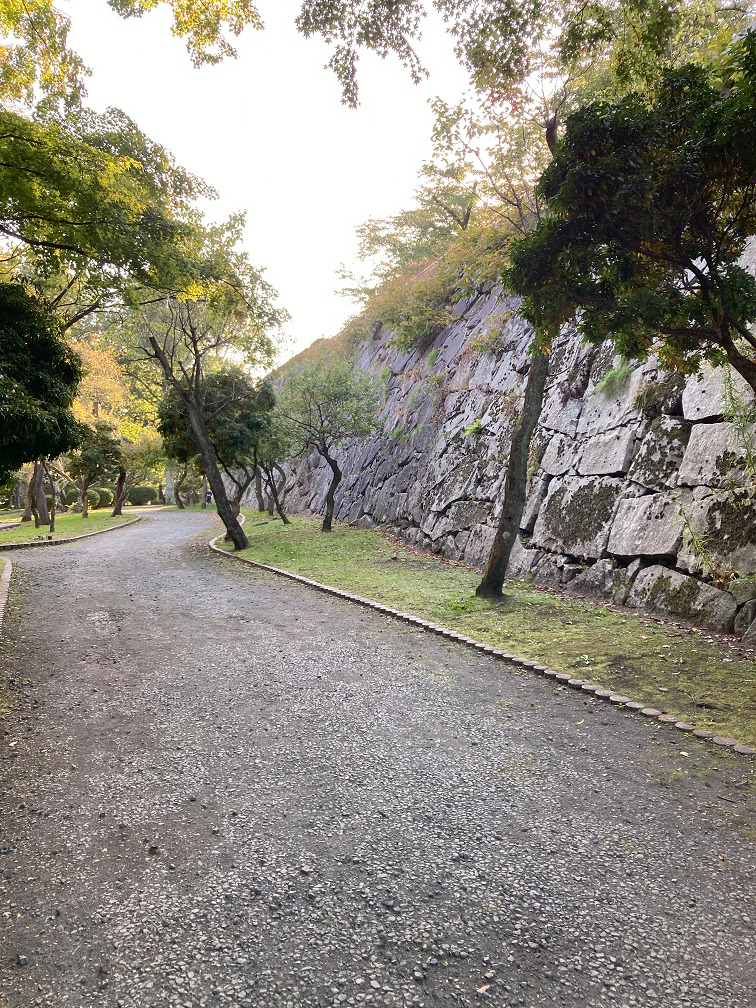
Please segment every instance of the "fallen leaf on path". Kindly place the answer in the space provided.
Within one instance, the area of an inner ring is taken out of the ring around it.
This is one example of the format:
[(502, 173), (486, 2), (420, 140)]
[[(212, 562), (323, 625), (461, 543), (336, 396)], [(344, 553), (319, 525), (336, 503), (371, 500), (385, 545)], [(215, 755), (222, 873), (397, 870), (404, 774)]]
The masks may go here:
[(490, 987), (492, 985), (488, 984), (476, 989), (477, 994), (478, 993), (483, 993), (487, 991)]

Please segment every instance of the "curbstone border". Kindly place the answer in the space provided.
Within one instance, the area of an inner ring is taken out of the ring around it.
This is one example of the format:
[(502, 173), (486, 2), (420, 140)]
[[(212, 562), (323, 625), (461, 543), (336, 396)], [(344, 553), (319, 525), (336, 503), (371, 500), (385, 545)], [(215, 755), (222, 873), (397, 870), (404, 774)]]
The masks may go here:
[(217, 546), (220, 534), (208, 542), (210, 550), (223, 556), (278, 575), (323, 592), (391, 616), (406, 623), (437, 634), (455, 642), (467, 645), (482, 653), (543, 676), (569, 688), (585, 692), (605, 702), (624, 707), (631, 711), (683, 732), (746, 756), (756, 756), (756, 748), (741, 743), (735, 739), (717, 736), (713, 732), (697, 729), (674, 716), (644, 705), (614, 691), (567, 674), (554, 671), (532, 660), (522, 658), (449, 629), (365, 598), (285, 570), (225, 551)]
[(76, 542), (90, 537), (95, 536), (127, 527), (141, 521), (143, 517), (139, 516), (130, 520), (130, 521), (71, 538), (54, 540), (45, 540), (36, 542), (16, 543), (0, 544), (0, 551), (7, 551), (21, 549), (54, 546)]
[(3, 560), (3, 568), (0, 577), (0, 629), (1, 629), (10, 587), (10, 581), (13, 567), (9, 560)]

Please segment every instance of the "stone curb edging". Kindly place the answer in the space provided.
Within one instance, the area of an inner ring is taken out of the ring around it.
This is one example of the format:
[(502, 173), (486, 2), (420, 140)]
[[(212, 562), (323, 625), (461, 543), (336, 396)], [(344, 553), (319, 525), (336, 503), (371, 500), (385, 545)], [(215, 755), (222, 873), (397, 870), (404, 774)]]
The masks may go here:
[(130, 521), (71, 538), (54, 540), (46, 540), (35, 542), (18, 543), (0, 544), (0, 551), (7, 551), (19, 549), (52, 546), (66, 544), (76, 542), (87, 538), (130, 526), (142, 520), (141, 515), (130, 520)]
[(10, 587), (10, 581), (13, 567), (9, 560), (4, 560), (2, 572), (0, 575), (0, 629), (1, 629)]
[(646, 717), (671, 726), (679, 731), (747, 756), (756, 756), (756, 749), (741, 743), (736, 739), (718, 736), (713, 732), (695, 728), (691, 725), (663, 712), (596, 684), (551, 670), (537, 662), (522, 658), (449, 629), (365, 598), (307, 578), (289, 571), (236, 555), (221, 549), (216, 544), (220, 534), (207, 543), (211, 550), (224, 556), (281, 576), (323, 592), (358, 604), (459, 643), (472, 647), (482, 653), (553, 680), (560, 684), (589, 694), (598, 699), (625, 707)]

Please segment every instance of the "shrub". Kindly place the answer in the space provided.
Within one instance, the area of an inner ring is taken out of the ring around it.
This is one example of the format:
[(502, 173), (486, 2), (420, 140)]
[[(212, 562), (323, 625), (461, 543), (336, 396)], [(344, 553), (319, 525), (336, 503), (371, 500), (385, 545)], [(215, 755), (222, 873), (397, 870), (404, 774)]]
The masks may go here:
[(132, 505), (143, 506), (157, 501), (159, 497), (158, 491), (156, 487), (147, 485), (140, 485), (132, 488), (128, 495), (128, 500)]
[(97, 487), (96, 490), (99, 496), (99, 507), (109, 507), (113, 505), (114, 501), (114, 492), (108, 487)]
[(61, 499), (63, 503), (70, 506), (76, 504), (78, 498), (78, 494), (76, 488), (70, 485), (65, 488), (61, 494)]
[(101, 506), (101, 501), (99, 492), (95, 488), (91, 488), (87, 490), (87, 495), (90, 509), (96, 509)]

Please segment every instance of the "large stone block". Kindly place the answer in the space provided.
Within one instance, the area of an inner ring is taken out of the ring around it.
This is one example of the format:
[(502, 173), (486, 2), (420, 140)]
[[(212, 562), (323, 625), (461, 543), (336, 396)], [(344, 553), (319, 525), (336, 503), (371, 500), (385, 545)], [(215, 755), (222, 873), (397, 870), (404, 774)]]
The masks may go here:
[(623, 481), (609, 477), (604, 478), (571, 476), (561, 480), (553, 479), (546, 499), (535, 523), (532, 545), (554, 552), (582, 558), (598, 559), (604, 555), (618, 500), (625, 494), (629, 492)]
[(577, 426), (577, 434), (590, 436), (606, 432), (638, 420), (641, 416), (637, 403), (637, 397), (646, 379), (647, 366), (639, 365), (631, 370), (623, 387), (615, 394), (607, 394), (597, 391), (593, 385), (585, 399)]
[(746, 453), (743, 444), (742, 438), (730, 422), (699, 424), (694, 425), (680, 468), (678, 478), (680, 485), (687, 486), (707, 486), (721, 488), (743, 480), (745, 476), (744, 467)]
[(679, 506), (665, 494), (659, 493), (620, 501), (610, 532), (607, 549), (610, 554), (624, 557), (645, 556), (674, 556), (680, 548), (682, 523)]
[(739, 398), (753, 399), (753, 394), (749, 386), (735, 371), (704, 364), (699, 374), (691, 376), (686, 383), (682, 398), (683, 412), (685, 419), (696, 421), (707, 420), (723, 416), (726, 408), (727, 392), (727, 383), (731, 386), (732, 392)]
[(661, 489), (674, 483), (690, 437), (690, 425), (674, 417), (662, 415), (654, 419), (648, 432), (642, 441), (628, 473), (630, 479), (650, 489)]
[(593, 564), (586, 566), (569, 584), (569, 592), (575, 594), (597, 596), (609, 599), (616, 604), (624, 604), (631, 587), (631, 578), (626, 568), (616, 567), (610, 559), (600, 559)]
[(756, 504), (746, 489), (729, 492), (710, 493), (704, 488), (697, 488), (689, 500), (683, 503), (685, 517), (696, 537), (701, 537), (702, 551), (697, 555), (691, 537), (679, 556), (678, 565), (692, 572), (700, 569), (705, 573), (728, 572), (732, 570), (745, 575), (756, 574)]
[(627, 605), (659, 612), (721, 632), (730, 632), (733, 627), (737, 607), (734, 597), (728, 592), (717, 589), (696, 579), (658, 565), (654, 565), (641, 571), (636, 578), (627, 600)]
[(551, 476), (561, 476), (565, 474), (574, 466), (578, 453), (574, 439), (562, 433), (552, 433), (547, 433), (548, 440), (540, 463), (542, 471)]
[(610, 475), (626, 473), (630, 467), (637, 438), (637, 428), (633, 426), (622, 428), (589, 438), (584, 444), (577, 467), (578, 472), (582, 475)]

